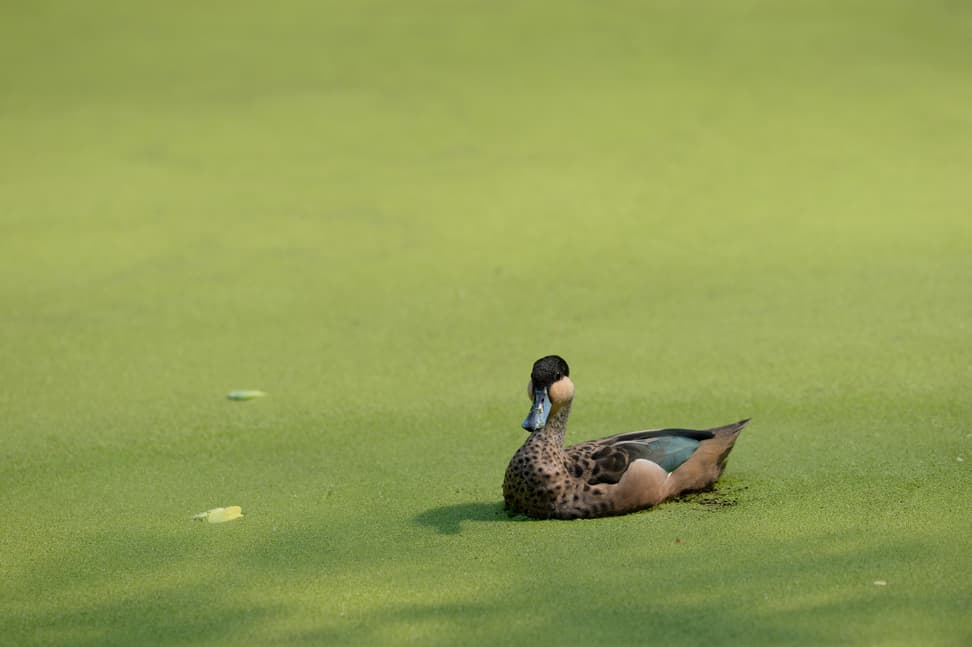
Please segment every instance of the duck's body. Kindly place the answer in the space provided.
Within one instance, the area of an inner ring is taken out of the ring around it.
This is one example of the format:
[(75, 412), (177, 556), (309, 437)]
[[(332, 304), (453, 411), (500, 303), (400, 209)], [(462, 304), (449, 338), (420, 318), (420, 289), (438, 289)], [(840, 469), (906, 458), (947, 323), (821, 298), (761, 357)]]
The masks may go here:
[(619, 515), (647, 508), (680, 494), (710, 488), (721, 475), (728, 455), (747, 420), (708, 430), (671, 429), (625, 433), (564, 448), (564, 437), (573, 397), (573, 386), (568, 377), (569, 369), (562, 358), (550, 356), (537, 361), (531, 376), (530, 390), (535, 404), (523, 426), (533, 433), (513, 457), (507, 469), (503, 487), (506, 506), (511, 511), (535, 517), (568, 519)]

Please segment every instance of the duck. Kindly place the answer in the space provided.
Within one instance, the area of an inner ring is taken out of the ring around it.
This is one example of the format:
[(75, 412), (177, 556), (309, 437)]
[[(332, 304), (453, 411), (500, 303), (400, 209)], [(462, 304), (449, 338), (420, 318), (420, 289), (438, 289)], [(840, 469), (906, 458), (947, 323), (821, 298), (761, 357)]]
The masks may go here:
[(724, 471), (729, 453), (749, 419), (710, 429), (661, 429), (624, 433), (565, 447), (564, 441), (574, 394), (568, 363), (559, 355), (547, 355), (533, 363), (528, 389), (532, 405), (522, 426), (530, 435), (510, 460), (503, 483), (505, 507), (509, 513), (542, 519), (576, 519), (621, 515), (646, 509), (686, 493), (711, 489)]

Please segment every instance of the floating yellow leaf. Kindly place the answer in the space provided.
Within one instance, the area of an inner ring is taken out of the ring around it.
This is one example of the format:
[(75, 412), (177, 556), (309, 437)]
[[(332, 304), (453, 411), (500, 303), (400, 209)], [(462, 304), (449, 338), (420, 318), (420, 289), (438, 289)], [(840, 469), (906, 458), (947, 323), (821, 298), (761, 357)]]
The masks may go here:
[(192, 518), (202, 521), (207, 521), (210, 523), (220, 523), (238, 519), (244, 516), (240, 506), (230, 506), (226, 507), (215, 508), (205, 512), (197, 514)]

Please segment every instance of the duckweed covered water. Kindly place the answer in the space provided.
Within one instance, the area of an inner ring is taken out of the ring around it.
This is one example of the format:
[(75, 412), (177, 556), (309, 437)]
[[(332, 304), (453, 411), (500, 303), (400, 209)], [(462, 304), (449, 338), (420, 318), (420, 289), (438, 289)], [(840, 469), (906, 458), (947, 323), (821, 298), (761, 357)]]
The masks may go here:
[[(970, 641), (969, 515), (972, 336), (972, 194), (967, 174), (972, 162), (972, 12), (956, 2), (650, 3), (376, 3), (206, 4), (31, 3), (0, 8), (0, 424), (4, 469), (0, 470), (0, 642), (19, 645), (192, 644), (591, 644), (958, 645)], [(526, 522), (503, 513), (500, 488), (507, 461), (524, 438), (525, 386), (532, 361), (551, 352), (567, 357), (578, 389), (568, 441), (656, 426), (708, 427), (751, 416), (719, 490), (628, 517), (576, 522)], [(186, 519), (222, 501), (242, 505), (246, 521), (207, 528)], [(218, 396), (234, 385), (258, 385), (274, 396), (241, 407)]]

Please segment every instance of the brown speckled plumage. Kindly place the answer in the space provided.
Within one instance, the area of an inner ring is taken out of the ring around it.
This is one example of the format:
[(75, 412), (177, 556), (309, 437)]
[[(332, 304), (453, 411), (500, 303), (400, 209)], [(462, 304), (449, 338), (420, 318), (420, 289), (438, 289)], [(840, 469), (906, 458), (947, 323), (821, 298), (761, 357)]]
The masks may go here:
[[(538, 397), (549, 394), (549, 412), (544, 424), (532, 432), (510, 461), (503, 484), (504, 498), (508, 510), (537, 518), (572, 519), (618, 515), (646, 508), (683, 493), (710, 488), (722, 474), (728, 454), (747, 420), (710, 430), (674, 429), (627, 433), (564, 447), (566, 427), (573, 399), (573, 388), (566, 363), (556, 355), (538, 360), (531, 378), (530, 390)], [(537, 371), (540, 363), (554, 358), (562, 370)]]

